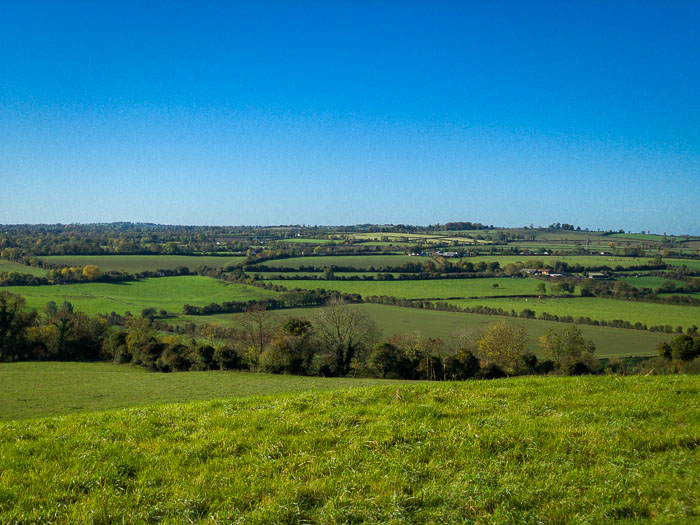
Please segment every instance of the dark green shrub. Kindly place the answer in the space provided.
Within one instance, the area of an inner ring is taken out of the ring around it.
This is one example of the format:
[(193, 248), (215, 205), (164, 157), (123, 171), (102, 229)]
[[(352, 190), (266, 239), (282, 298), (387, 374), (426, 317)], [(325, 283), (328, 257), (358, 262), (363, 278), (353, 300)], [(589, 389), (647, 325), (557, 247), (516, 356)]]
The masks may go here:
[(216, 349), (213, 356), (214, 361), (220, 370), (232, 370), (244, 368), (243, 361), (241, 357), (234, 347), (225, 346)]
[(481, 370), (481, 377), (484, 379), (495, 379), (507, 377), (507, 375), (503, 369), (499, 366), (495, 364), (491, 364)]

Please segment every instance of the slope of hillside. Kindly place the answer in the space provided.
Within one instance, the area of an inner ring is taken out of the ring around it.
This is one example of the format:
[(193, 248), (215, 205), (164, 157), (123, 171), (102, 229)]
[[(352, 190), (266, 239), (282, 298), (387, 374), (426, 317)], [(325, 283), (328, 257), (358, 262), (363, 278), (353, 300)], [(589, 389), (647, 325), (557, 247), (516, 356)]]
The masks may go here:
[(124, 410), (0, 424), (0, 522), (86, 522), (333, 523), (376, 523), (553, 522), (602, 523), (626, 521), (692, 522), (700, 517), (698, 378), (689, 376), (663, 377), (524, 378), (507, 380), (362, 388), (336, 392), (316, 392)]

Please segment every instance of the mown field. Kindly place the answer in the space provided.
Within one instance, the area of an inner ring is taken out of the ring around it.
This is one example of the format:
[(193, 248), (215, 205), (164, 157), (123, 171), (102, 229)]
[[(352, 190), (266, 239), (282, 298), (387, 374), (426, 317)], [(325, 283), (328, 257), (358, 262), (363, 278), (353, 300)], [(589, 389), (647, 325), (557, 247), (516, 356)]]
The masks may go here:
[[(630, 266), (647, 265), (650, 259), (642, 257), (638, 258), (611, 256), (561, 256), (547, 255), (530, 254), (526, 255), (493, 255), (495, 256), (484, 255), (469, 257), (458, 259), (461, 261), (477, 263), (482, 261), (487, 262), (498, 262), (503, 269), (508, 263), (525, 262), (531, 260), (541, 261), (546, 265), (553, 266), (558, 261), (563, 261), (570, 265), (579, 264), (585, 267), (598, 267), (607, 266), (613, 269), (618, 266), (625, 268)], [(670, 264), (671, 259), (665, 259), (664, 262)]]
[(559, 316), (566, 315), (588, 317), (594, 320), (604, 320), (611, 321), (617, 319), (643, 323), (649, 326), (660, 325), (681, 326), (685, 328), (695, 325), (700, 327), (700, 306), (685, 306), (648, 303), (591, 297), (559, 298), (548, 297), (543, 299), (533, 298), (497, 298), (471, 299), (446, 301), (461, 307), (482, 305), (494, 308), (502, 308), (507, 311), (514, 310), (519, 313), (526, 308), (535, 311), (537, 315), (543, 312)]
[(16, 272), (22, 274), (29, 274), (40, 277), (45, 277), (48, 270), (33, 267), (0, 259), (0, 273), (9, 272)]
[(680, 237), (669, 236), (669, 237), (657, 234), (626, 233), (614, 233), (616, 234), (611, 234), (605, 237), (616, 239), (626, 239), (646, 241), (663, 241), (667, 239), (680, 239)]
[[(430, 337), (448, 339), (455, 331), (485, 329), (490, 324), (502, 321), (523, 324), (528, 331), (528, 349), (539, 355), (538, 339), (550, 329), (566, 326), (562, 323), (547, 321), (455, 312), (446, 312), (370, 304), (362, 304), (358, 307), (365, 311), (376, 323), (385, 339), (394, 334), (411, 332), (417, 330)], [(602, 358), (628, 356), (649, 356), (658, 355), (657, 347), (660, 342), (670, 339), (673, 335), (661, 333), (615, 328), (584, 325), (578, 325), (585, 337), (593, 340), (597, 348), (596, 356)], [(238, 314), (219, 314), (208, 316), (183, 316), (180, 320), (189, 320), (196, 324), (213, 323), (228, 325), (234, 322)], [(317, 308), (297, 308), (281, 310), (273, 312), (282, 320), (288, 316), (312, 317), (316, 312)]]
[(186, 523), (576, 523), (692, 523), (700, 519), (698, 381), (696, 376), (609, 377), (552, 378), (548, 377), (361, 388), (338, 392), (313, 392), (121, 410), (0, 424), (0, 522), (130, 523), (153, 522)]
[(664, 259), (665, 263), (672, 266), (686, 266), (689, 268), (696, 270), (700, 270), (700, 259)]
[(53, 301), (60, 305), (64, 300), (72, 303), (75, 309), (90, 315), (114, 312), (122, 314), (127, 311), (137, 315), (143, 308), (150, 307), (165, 310), (172, 313), (180, 313), (184, 304), (202, 306), (213, 302), (220, 303), (226, 301), (243, 301), (274, 296), (275, 292), (241, 284), (227, 283), (206, 277), (198, 276), (170, 277), (146, 279), (138, 281), (118, 283), (86, 283), (62, 285), (4, 287), (3, 290), (22, 295), (27, 300), (27, 307), (41, 309), (48, 301)]
[[(97, 265), (103, 272), (124, 270), (128, 273), (133, 273), (145, 271), (166, 270), (173, 270), (179, 267), (186, 267), (192, 270), (201, 265), (215, 268), (219, 268), (237, 264), (243, 261), (246, 257), (163, 255), (94, 255), (80, 256), (46, 256), (39, 258), (47, 263), (74, 266)], [(44, 276), (46, 271), (42, 270)]]
[(302, 266), (309, 266), (320, 268), (335, 266), (350, 267), (361, 269), (365, 269), (374, 268), (378, 270), (385, 267), (399, 266), (409, 262), (421, 262), (424, 258), (418, 258), (405, 255), (361, 255), (359, 256), (307, 256), (266, 261), (260, 264), (266, 266), (273, 268), (298, 268)]
[(342, 240), (327, 239), (315, 238), (291, 238), (287, 239), (283, 239), (280, 241), (284, 242), (319, 245), (332, 243), (334, 242), (338, 242), (342, 243)]
[[(656, 290), (656, 289), (664, 284), (670, 280), (664, 277), (646, 276), (635, 277), (629, 276), (631, 277), (625, 277), (622, 279), (633, 286), (640, 289), (646, 287)], [(672, 280), (676, 285), (681, 286), (685, 285), (685, 282), (676, 280)]]
[(379, 281), (340, 281), (334, 280), (328, 281), (306, 280), (270, 280), (274, 284), (278, 284), (289, 288), (314, 289), (321, 288), (338, 291), (343, 293), (358, 294), (364, 297), (373, 295), (380, 296), (390, 296), (409, 299), (461, 297), (480, 297), (514, 295), (536, 295), (536, 286), (540, 281), (530, 278), (479, 278), (477, 279), (447, 279)]
[[(324, 274), (322, 271), (308, 272), (297, 271), (293, 272), (286, 272), (273, 271), (269, 272), (247, 272), (246, 275), (252, 277), (256, 275), (265, 280), (274, 280), (276, 276), (282, 276), (290, 278), (313, 277), (323, 280)], [(375, 277), (379, 274), (384, 272), (356, 272), (333, 272), (335, 277)], [(399, 273), (391, 273), (397, 280), (401, 274)]]
[(0, 417), (1, 421), (63, 415), (72, 413), (171, 403), (178, 403), (237, 397), (382, 385), (403, 382), (375, 379), (306, 377), (290, 375), (278, 375), (232, 371), (221, 372), (151, 373), (140, 367), (107, 363), (30, 362), (0, 363)]

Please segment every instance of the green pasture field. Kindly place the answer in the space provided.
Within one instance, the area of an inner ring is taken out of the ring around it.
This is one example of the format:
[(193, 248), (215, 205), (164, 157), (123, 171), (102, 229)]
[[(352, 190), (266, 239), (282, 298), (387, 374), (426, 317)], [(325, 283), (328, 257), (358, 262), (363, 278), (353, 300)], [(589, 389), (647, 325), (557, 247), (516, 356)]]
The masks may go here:
[[(413, 245), (417, 243), (426, 244), (439, 244), (454, 241), (463, 244), (473, 244), (474, 239), (466, 237), (454, 237), (454, 233), (450, 232), (440, 234), (411, 234), (389, 233), (377, 233), (355, 234), (351, 237), (357, 240), (372, 240), (377, 241), (404, 242)], [(482, 245), (490, 241), (484, 240), (476, 241)]]
[[(617, 280), (622, 280), (638, 288), (648, 287), (654, 290), (662, 285), (668, 281), (669, 279), (663, 277), (647, 276), (642, 276), (638, 277), (626, 277)], [(672, 280), (675, 284), (681, 286), (687, 284), (682, 281)]]
[(399, 266), (409, 262), (419, 262), (426, 258), (417, 257), (413, 257), (406, 255), (362, 255), (354, 256), (308, 256), (264, 261), (261, 265), (273, 268), (285, 267), (294, 268), (298, 268), (301, 266), (310, 266), (321, 268), (333, 266), (353, 267), (360, 269), (368, 269), (372, 267), (378, 270), (385, 267), (392, 266)]
[(0, 273), (9, 272), (16, 272), (22, 274), (29, 274), (40, 277), (45, 277), (47, 273), (47, 270), (33, 267), (5, 260), (0, 259)]
[(223, 372), (151, 373), (140, 367), (107, 363), (23, 362), (19, 363), (0, 363), (0, 397), (3, 401), (0, 407), (0, 421), (62, 415), (71, 413), (93, 411), (168, 403), (176, 403), (315, 390), (326, 390), (387, 384), (391, 381), (370, 379), (306, 377), (289, 375), (278, 375), (232, 371)]
[[(317, 277), (322, 280), (323, 276), (323, 272), (286, 272), (272, 271), (270, 272), (246, 272), (246, 275), (250, 277), (257, 275), (261, 276), (263, 280), (274, 280), (276, 276), (293, 277)], [(380, 273), (384, 274), (384, 272), (334, 272), (335, 277), (376, 277)], [(401, 274), (399, 273), (391, 273), (397, 280)]]
[(290, 290), (294, 288), (311, 289), (321, 288), (338, 291), (343, 293), (358, 294), (364, 297), (375, 295), (410, 299), (431, 298), (500, 296), (507, 295), (532, 295), (537, 294), (535, 288), (540, 281), (530, 278), (477, 278), (473, 279), (441, 279), (419, 280), (371, 281), (356, 281), (274, 280), (269, 282), (285, 286)]
[(45, 256), (40, 258), (47, 263), (74, 266), (97, 265), (103, 272), (123, 270), (129, 273), (133, 273), (145, 271), (154, 271), (159, 269), (172, 270), (181, 267), (186, 267), (192, 270), (201, 265), (218, 268), (237, 264), (245, 260), (245, 257), (165, 255), (91, 255), (89, 256)]
[(640, 322), (650, 326), (661, 325), (680, 326), (687, 328), (693, 325), (700, 326), (700, 306), (685, 306), (649, 303), (592, 297), (558, 298), (548, 297), (543, 299), (533, 298), (497, 298), (471, 299), (446, 301), (461, 307), (482, 305), (494, 308), (502, 308), (507, 311), (514, 310), (519, 313), (526, 308), (535, 311), (538, 317), (543, 312), (559, 316), (570, 315), (574, 317), (589, 317), (594, 320), (603, 320), (610, 321), (618, 319), (633, 322)]
[(358, 388), (344, 391), (309, 392), (150, 407), (0, 423), (0, 456), (4, 462), (0, 481), (0, 523), (414, 523), (694, 523), (700, 514), (698, 480), (700, 473), (698, 398), (698, 376), (602, 377), (546, 377)]
[[(541, 261), (546, 265), (553, 266), (558, 261), (564, 261), (570, 265), (579, 264), (582, 266), (606, 266), (613, 268), (618, 266), (627, 267), (647, 264), (651, 258), (637, 258), (613, 256), (581, 256), (577, 255), (565, 256), (543, 255), (533, 254), (519, 255), (485, 255), (466, 257), (455, 260), (477, 263), (483, 261), (487, 263), (497, 261), (501, 267), (505, 267), (508, 263), (524, 262), (531, 260), (537, 260)], [(671, 259), (667, 259), (663, 262), (670, 264)]]
[(667, 258), (663, 260), (667, 265), (674, 266), (686, 266), (689, 268), (696, 270), (700, 270), (700, 259), (675, 259)]
[(622, 239), (628, 239), (646, 241), (661, 241), (675, 239), (681, 239), (681, 237), (667, 236), (656, 234), (627, 233), (616, 233), (605, 236), (607, 238)]
[(447, 235), (443, 233), (439, 235), (435, 234), (431, 234), (389, 233), (366, 233), (354, 234), (353, 237), (358, 239), (381, 240), (382, 238), (393, 239), (401, 239), (418, 240), (429, 239), (439, 237), (446, 237)]
[[(360, 246), (393, 246), (404, 249), (410, 247), (414, 245), (414, 243), (407, 243), (395, 241), (389, 242), (391, 241), (362, 241)], [(357, 245), (359, 241), (356, 241), (355, 245)]]
[(75, 310), (91, 315), (114, 312), (122, 314), (127, 311), (137, 315), (143, 308), (150, 307), (166, 310), (171, 313), (180, 313), (184, 304), (203, 306), (212, 302), (241, 301), (275, 296), (275, 292), (241, 284), (227, 283), (206, 277), (198, 276), (179, 276), (147, 279), (138, 281), (118, 283), (89, 283), (42, 286), (17, 286), (1, 288), (25, 297), (28, 307), (40, 309), (49, 301), (54, 301), (59, 305), (64, 301), (72, 302)]
[(327, 244), (336, 242), (340, 243), (344, 242), (342, 240), (313, 238), (289, 238), (287, 239), (280, 239), (281, 242), (299, 243), (310, 244)]
[[(365, 311), (376, 323), (385, 339), (394, 334), (411, 332), (417, 330), (430, 337), (448, 339), (455, 332), (461, 330), (478, 330), (487, 328), (491, 324), (503, 321), (507, 323), (522, 323), (528, 331), (528, 349), (539, 355), (538, 339), (550, 329), (565, 327), (564, 323), (549, 321), (526, 319), (515, 319), (509, 317), (428, 310), (371, 304), (362, 304), (357, 306)], [(602, 358), (628, 356), (650, 356), (658, 354), (657, 349), (658, 344), (671, 338), (670, 334), (615, 328), (584, 325), (578, 325), (585, 337), (594, 341), (597, 347), (596, 356)], [(188, 320), (196, 324), (211, 323), (227, 326), (233, 323), (239, 314), (218, 314), (209, 316), (183, 316), (180, 320)], [(316, 307), (279, 310), (272, 312), (281, 320), (289, 316), (312, 317), (317, 312)]]
[(582, 244), (566, 243), (559, 243), (553, 244), (551, 241), (549, 242), (525, 241), (519, 240), (517, 241), (513, 241), (509, 243), (508, 247), (516, 247), (522, 249), (526, 248), (530, 250), (534, 248), (547, 250), (551, 251), (556, 250), (568, 249), (572, 249)]

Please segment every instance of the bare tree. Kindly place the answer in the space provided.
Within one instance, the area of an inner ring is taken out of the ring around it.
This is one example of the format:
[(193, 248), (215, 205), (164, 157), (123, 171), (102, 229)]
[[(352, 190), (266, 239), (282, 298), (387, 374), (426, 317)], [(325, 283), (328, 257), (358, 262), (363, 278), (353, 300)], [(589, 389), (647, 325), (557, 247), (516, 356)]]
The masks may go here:
[(241, 341), (245, 347), (247, 360), (253, 367), (257, 366), (259, 356), (272, 339), (275, 333), (278, 321), (278, 318), (270, 312), (266, 310), (265, 306), (260, 304), (254, 304), (245, 312), (238, 316), (237, 321)]
[(350, 370), (353, 360), (363, 351), (371, 347), (378, 338), (379, 333), (375, 323), (368, 315), (356, 305), (348, 304), (341, 300), (333, 300), (318, 312), (314, 319), (315, 334), (318, 342), (332, 359), (336, 373), (340, 375), (346, 375)]

